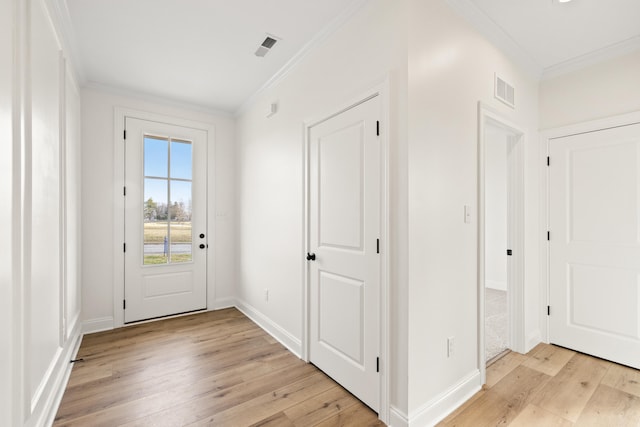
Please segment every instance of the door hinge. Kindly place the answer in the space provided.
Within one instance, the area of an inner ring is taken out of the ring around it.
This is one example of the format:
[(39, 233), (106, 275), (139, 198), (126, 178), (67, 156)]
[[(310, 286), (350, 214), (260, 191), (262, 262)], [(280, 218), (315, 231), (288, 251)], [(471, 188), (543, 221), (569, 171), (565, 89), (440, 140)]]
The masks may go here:
[(380, 252), (380, 239), (377, 239), (376, 248), (376, 253), (379, 254)]
[(123, 300), (123, 309), (126, 309), (126, 300)]
[(512, 256), (513, 252), (511, 249), (507, 249), (507, 254), (508, 256)]
[(126, 252), (126, 243), (123, 243), (123, 252)]
[(547, 231), (547, 240), (550, 241), (550, 231)]
[(550, 306), (547, 306), (547, 315), (550, 316)]
[(123, 189), (123, 196), (126, 196), (126, 186), (124, 186)]
[(126, 128), (123, 132), (123, 137), (125, 141), (126, 139)]
[(378, 120), (376, 123), (376, 135), (379, 136), (380, 134), (380, 123)]
[(547, 166), (550, 166), (550, 158), (551, 157), (547, 156)]
[(376, 372), (380, 373), (380, 361), (378, 356), (376, 359)]

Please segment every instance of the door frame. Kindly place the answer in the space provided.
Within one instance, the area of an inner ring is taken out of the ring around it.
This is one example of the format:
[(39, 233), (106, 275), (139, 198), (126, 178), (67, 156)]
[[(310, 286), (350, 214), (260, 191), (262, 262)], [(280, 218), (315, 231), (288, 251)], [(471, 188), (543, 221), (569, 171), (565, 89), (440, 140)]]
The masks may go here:
[(550, 343), (550, 323), (546, 308), (550, 305), (550, 288), (551, 284), (550, 275), (550, 243), (547, 239), (547, 232), (550, 226), (550, 215), (551, 211), (550, 200), (550, 172), (547, 163), (547, 158), (550, 154), (550, 145), (553, 140), (570, 136), (600, 131), (612, 128), (626, 126), (640, 123), (640, 111), (637, 111), (594, 120), (581, 122), (574, 124), (542, 130), (540, 136), (541, 143), (544, 149), (540, 150), (540, 165), (544, 165), (546, 171), (540, 175), (540, 212), (542, 213), (540, 221), (540, 252), (541, 304), (540, 311), (542, 329), (542, 338), (545, 343)]
[(508, 177), (509, 182), (507, 196), (509, 209), (508, 218), (508, 238), (515, 256), (508, 265), (507, 279), (509, 336), (510, 348), (523, 354), (526, 346), (524, 328), (524, 257), (524, 148), (526, 131), (507, 119), (501, 114), (486, 104), (479, 102), (478, 108), (478, 267), (478, 363), (480, 370), (482, 384), (486, 384), (485, 327), (485, 185), (485, 130), (488, 124), (510, 131), (517, 135), (511, 156), (508, 160)]
[(125, 324), (123, 307), (125, 280), (123, 243), (125, 242), (125, 201), (123, 191), (125, 183), (125, 155), (124, 134), (126, 117), (201, 130), (207, 132), (207, 173), (206, 183), (207, 205), (207, 221), (206, 232), (209, 237), (210, 246), (207, 253), (206, 278), (207, 295), (206, 300), (207, 310), (211, 310), (215, 305), (215, 222), (209, 220), (210, 213), (215, 211), (215, 171), (211, 171), (211, 167), (215, 165), (215, 129), (214, 124), (178, 118), (161, 114), (122, 107), (114, 107), (114, 164), (113, 215), (114, 219), (113, 232), (113, 328), (128, 326), (146, 322), (146, 321)]
[(309, 251), (310, 207), (310, 180), (309, 176), (310, 146), (310, 134), (311, 128), (333, 117), (374, 98), (379, 97), (381, 109), (380, 144), (381, 173), (382, 181), (380, 187), (381, 194), (380, 231), (380, 280), (379, 319), (380, 323), (379, 340), (380, 373), (379, 380), (380, 404), (378, 416), (385, 423), (389, 423), (390, 405), (389, 399), (390, 381), (389, 371), (390, 367), (389, 342), (390, 321), (389, 274), (390, 270), (389, 241), (389, 157), (390, 114), (389, 93), (390, 84), (387, 76), (383, 82), (365, 92), (313, 119), (303, 121), (303, 145), (304, 149), (303, 164), (303, 239), (300, 252), (303, 276), (303, 292), (302, 335), (301, 358), (308, 363), (310, 362), (310, 281), (309, 273), (310, 267), (304, 256)]

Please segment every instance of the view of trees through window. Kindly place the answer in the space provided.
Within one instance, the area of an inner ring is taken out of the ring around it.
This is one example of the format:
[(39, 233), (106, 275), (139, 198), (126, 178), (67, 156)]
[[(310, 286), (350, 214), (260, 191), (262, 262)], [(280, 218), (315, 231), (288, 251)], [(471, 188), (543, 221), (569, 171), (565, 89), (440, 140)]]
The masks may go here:
[(143, 209), (144, 231), (144, 265), (151, 265), (188, 262), (192, 259), (192, 142), (153, 136), (144, 136), (144, 192)]

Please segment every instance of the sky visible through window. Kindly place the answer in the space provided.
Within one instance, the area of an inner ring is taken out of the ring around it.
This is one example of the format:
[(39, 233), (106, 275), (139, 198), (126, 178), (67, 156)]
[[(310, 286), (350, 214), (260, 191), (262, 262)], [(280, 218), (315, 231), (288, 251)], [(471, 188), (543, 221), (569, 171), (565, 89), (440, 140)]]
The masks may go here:
[[(155, 203), (164, 204), (182, 203), (185, 209), (191, 210), (192, 180), (192, 146), (190, 142), (172, 140), (170, 146), (171, 151), (170, 172), (169, 168), (169, 140), (147, 136), (144, 137), (144, 173), (145, 177), (144, 190), (144, 201), (148, 201), (151, 197)], [(168, 200), (168, 178), (170, 178), (171, 200)], [(174, 179), (182, 179), (190, 181), (178, 181)]]

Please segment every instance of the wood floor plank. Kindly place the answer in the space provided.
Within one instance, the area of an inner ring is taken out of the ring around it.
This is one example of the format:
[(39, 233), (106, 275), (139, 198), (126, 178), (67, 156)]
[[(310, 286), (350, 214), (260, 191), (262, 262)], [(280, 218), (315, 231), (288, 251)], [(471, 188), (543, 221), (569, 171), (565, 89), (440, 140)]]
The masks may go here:
[(253, 399), (241, 402), (225, 410), (216, 413), (189, 425), (194, 427), (198, 426), (245, 426), (253, 424), (270, 417), (329, 389), (336, 385), (333, 381), (321, 372), (316, 373), (297, 382), (289, 384), (276, 390), (266, 393)]
[(450, 425), (451, 421), (471, 406), (475, 405), (478, 400), (487, 393), (488, 387), (483, 387), (480, 391), (475, 394), (463, 404), (438, 423), (439, 426), (445, 426)]
[[(79, 353), (85, 360), (76, 364), (54, 422), (54, 426), (94, 426), (151, 425), (182, 426), (190, 423), (213, 424), (244, 425), (296, 425), (285, 411), (289, 410), (296, 420), (323, 420), (351, 407), (365, 406), (312, 365), (301, 361), (237, 310), (231, 309), (220, 312), (204, 313), (134, 326), (84, 337)], [(311, 407), (317, 403), (319, 408)]]
[(603, 379), (602, 384), (636, 396), (640, 397), (640, 371), (629, 367), (615, 364), (611, 364), (609, 370)]
[[(268, 347), (269, 351), (249, 352), (242, 357), (236, 356), (236, 366), (232, 365), (227, 361), (220, 363), (214, 359), (204, 358), (199, 360), (199, 364), (188, 365), (183, 369), (178, 371), (169, 369), (161, 370), (162, 366), (151, 373), (133, 373), (128, 375), (118, 372), (114, 377), (68, 389), (58, 414), (61, 419), (70, 414), (79, 415), (99, 409), (108, 408), (143, 396), (166, 392), (166, 390), (186, 387), (193, 391), (193, 379), (216, 381), (216, 388), (225, 388), (244, 382), (243, 375), (247, 375), (262, 366), (267, 363), (270, 367), (289, 367), (296, 363), (305, 365), (285, 350), (281, 345)], [(273, 356), (288, 355), (285, 361), (272, 365)]]
[(349, 407), (360, 403), (355, 397), (338, 385), (336, 385), (328, 390), (301, 403), (288, 408), (284, 412), (294, 425), (299, 427), (303, 427), (315, 425), (337, 414), (341, 411)]
[(74, 365), (71, 376), (70, 376), (67, 387), (70, 388), (76, 387), (80, 385), (88, 383), (101, 379), (110, 378), (113, 374), (113, 364), (110, 362), (105, 362), (94, 364), (87, 364), (81, 361), (79, 361)]
[(511, 407), (510, 402), (497, 394), (487, 391), (470, 406), (453, 418), (445, 422), (441, 422), (438, 426), (443, 427), (485, 427), (506, 426), (517, 416), (517, 411)]
[(282, 411), (268, 418), (260, 421), (249, 426), (250, 427), (296, 427), (291, 421)]
[(528, 358), (523, 364), (525, 366), (537, 370), (550, 376), (555, 376), (576, 353), (574, 351), (555, 346), (540, 344), (527, 354)]
[(488, 394), (497, 394), (509, 403), (510, 408), (518, 412), (522, 410), (537, 397), (537, 393), (547, 384), (552, 377), (522, 365), (517, 367), (491, 388), (488, 390)]
[[(382, 426), (376, 414), (315, 367), (300, 360), (237, 310), (229, 309), (138, 325), (84, 337), (78, 354), (85, 362), (76, 362), (54, 422), (54, 426), (183, 426), (187, 425), (276, 426)], [(511, 353), (487, 368), (487, 386), (438, 425), (445, 426), (569, 426), (573, 424), (583, 426), (640, 426), (640, 371), (547, 344), (541, 344), (526, 355)]]
[(577, 352), (567, 363), (558, 374), (547, 383), (533, 403), (542, 408), (570, 421), (575, 422), (578, 418), (609, 368), (608, 362), (581, 354)]
[(636, 427), (640, 426), (640, 397), (606, 386), (600, 385), (595, 391), (575, 425), (582, 427), (599, 427), (604, 426), (627, 427)]
[(529, 404), (513, 421), (508, 427), (530, 427), (534, 426), (555, 427), (569, 427), (573, 426), (573, 423), (539, 407), (531, 404)]
[(486, 372), (486, 386), (490, 388), (529, 358), (525, 355), (513, 351), (510, 352), (500, 359), (494, 362)]
[(136, 399), (127, 399), (124, 403), (112, 406), (103, 410), (93, 411), (88, 416), (72, 420), (68, 425), (92, 425), (97, 422), (103, 425), (129, 425), (146, 426), (150, 425), (165, 426), (182, 426), (198, 420), (209, 415), (226, 409), (270, 391), (276, 385), (282, 385), (302, 379), (317, 372), (313, 367), (302, 362), (297, 366), (291, 366), (258, 378), (251, 382), (241, 382), (229, 387), (216, 381), (216, 376), (201, 380), (192, 385), (188, 384), (150, 395), (144, 395)]
[(343, 427), (377, 427), (386, 425), (379, 420), (376, 413), (363, 404), (358, 405), (353, 405), (335, 415), (320, 423), (316, 424), (316, 427), (334, 427), (338, 426)]

